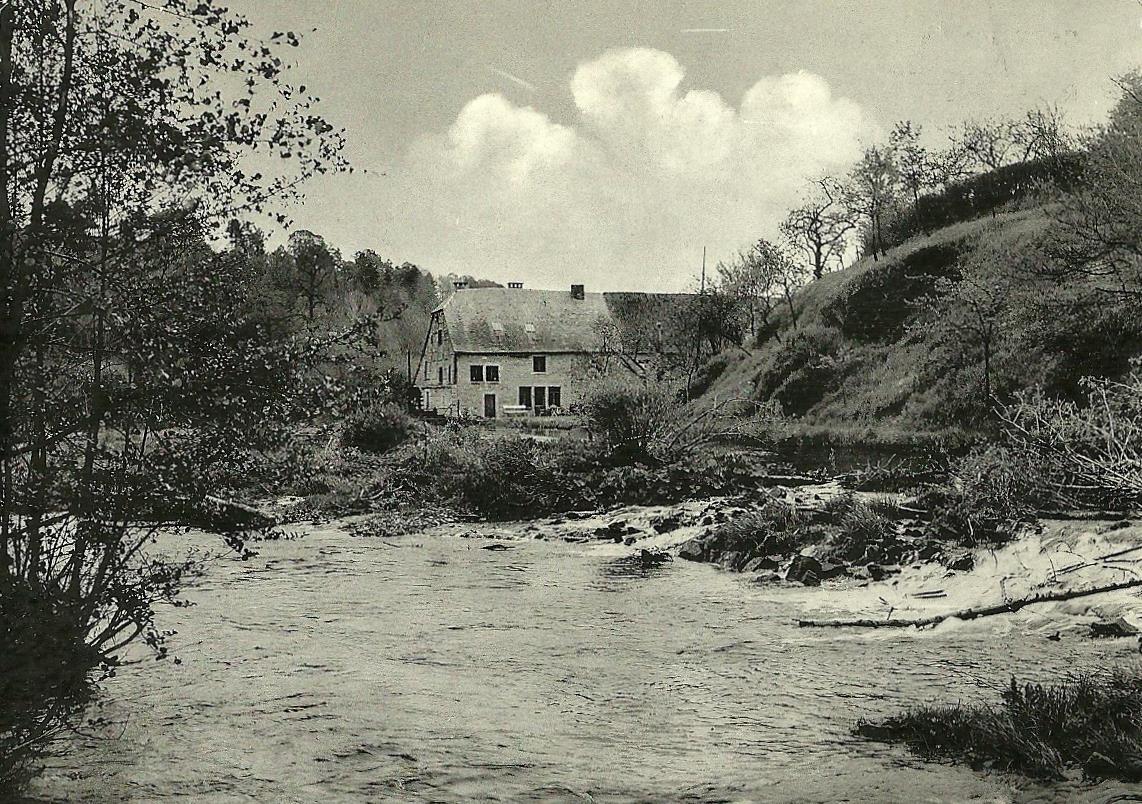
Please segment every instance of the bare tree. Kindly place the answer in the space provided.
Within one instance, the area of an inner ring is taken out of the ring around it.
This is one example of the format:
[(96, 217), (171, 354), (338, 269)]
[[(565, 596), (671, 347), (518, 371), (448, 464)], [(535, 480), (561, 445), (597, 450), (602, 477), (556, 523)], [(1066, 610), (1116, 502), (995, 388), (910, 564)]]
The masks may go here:
[(1011, 135), (1014, 145), (1020, 149), (1019, 161), (1026, 162), (1036, 159), (1045, 160), (1056, 160), (1073, 147), (1073, 139), (1067, 127), (1062, 113), (1057, 106), (1043, 106), (1027, 111), (1022, 119), (1014, 124), (1011, 129)]
[(808, 258), (814, 279), (820, 279), (833, 263), (840, 264), (847, 244), (848, 233), (857, 226), (842, 204), (843, 190), (838, 181), (828, 176), (813, 181), (813, 189), (806, 201), (791, 211), (781, 225), (781, 231), (788, 241)]
[(1000, 118), (972, 120), (964, 122), (952, 136), (954, 146), (963, 156), (964, 169), (971, 171), (992, 171), (1010, 163), (1012, 152), (1015, 146), (1012, 121)]

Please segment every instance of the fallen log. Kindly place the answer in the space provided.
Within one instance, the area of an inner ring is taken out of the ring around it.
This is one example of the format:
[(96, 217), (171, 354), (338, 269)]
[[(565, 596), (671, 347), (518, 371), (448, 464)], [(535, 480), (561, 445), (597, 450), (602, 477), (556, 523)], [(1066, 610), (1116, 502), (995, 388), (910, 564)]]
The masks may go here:
[(1142, 579), (1133, 579), (1110, 585), (1089, 589), (1050, 592), (983, 608), (970, 609), (918, 619), (881, 620), (871, 619), (845, 620), (798, 620), (798, 626), (804, 628), (837, 627), (877, 628), (892, 627), (922, 627), (935, 625), (950, 619), (969, 620), (992, 615), (1015, 612), (1027, 606), (1039, 603), (1064, 601), (1104, 593), (1142, 586)]

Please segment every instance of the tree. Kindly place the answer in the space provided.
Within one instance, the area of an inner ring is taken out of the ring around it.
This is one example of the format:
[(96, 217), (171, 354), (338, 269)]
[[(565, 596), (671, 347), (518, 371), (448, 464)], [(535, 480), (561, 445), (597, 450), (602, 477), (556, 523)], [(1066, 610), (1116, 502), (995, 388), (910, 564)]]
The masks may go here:
[(1027, 111), (1022, 119), (1013, 124), (1011, 128), (1011, 138), (1013, 143), (1020, 151), (1019, 162), (1028, 162), (1033, 160), (1056, 161), (1064, 154), (1073, 148), (1072, 138), (1066, 126), (1064, 116), (1057, 106), (1043, 106)]
[(977, 251), (968, 263), (961, 265), (960, 276), (942, 278), (937, 281), (933, 293), (921, 299), (920, 306), (928, 313), (919, 320), (927, 335), (944, 351), (958, 354), (959, 368), (973, 363), (980, 366), (979, 409), (990, 412), (994, 398), (994, 361), (999, 341), (1005, 336), (1019, 287), (1010, 266), (1018, 264), (1022, 256), (1005, 249)]
[(921, 194), (930, 189), (937, 187), (940, 183), (941, 171), (936, 159), (920, 142), (923, 127), (906, 120), (897, 123), (890, 134), (889, 143), (898, 172), (900, 184), (914, 205), (918, 204)]
[[(144, 549), (156, 523), (186, 520), (172, 510), (203, 510), (226, 469), (234, 469), (240, 445), (273, 438), (271, 424), (291, 406), (266, 394), (288, 386), (311, 355), (285, 343), (261, 346), (251, 244), (219, 256), (207, 241), (227, 220), (264, 210), (268, 202), (289, 200), (307, 176), (345, 168), (342, 135), (313, 110), (315, 99), (286, 82), (281, 51), (298, 43), (291, 32), (261, 43), (247, 36), (248, 23), (212, 0), (160, 0), (154, 4), (119, 0), (25, 0), (0, 4), (0, 607), (5, 620), (23, 615), (11, 602), (29, 597), (48, 602), (57, 616), (35, 627), (58, 626), (80, 643), (84, 676), (94, 662), (113, 662), (122, 646), (141, 636), (160, 648), (150, 615), (154, 601), (174, 598), (187, 565), (148, 558)], [(45, 699), (9, 747), (36, 745), (56, 727), (60, 710)], [(250, 171), (244, 158), (253, 151), (274, 167), (272, 176)], [(219, 523), (237, 545), (243, 526)], [(17, 655), (27, 643), (4, 643), (0, 653)], [(3, 673), (5, 703), (15, 682)]]
[(319, 236), (305, 230), (297, 230), (291, 234), (289, 241), (289, 254), (292, 259), (293, 279), (296, 291), (304, 303), (306, 328), (312, 331), (314, 327), (316, 311), (319, 305), (325, 302), (336, 286), (337, 280), (337, 268), (340, 261), (339, 255)]
[(899, 179), (899, 170), (891, 149), (883, 146), (871, 146), (866, 148), (861, 158), (850, 172), (845, 189), (845, 206), (853, 217), (863, 222), (866, 236), (874, 261), (885, 251), (884, 228), (896, 202)]
[(964, 122), (952, 136), (953, 148), (963, 154), (963, 164), (966, 170), (987, 171), (995, 170), (1009, 163), (1012, 150), (1015, 144), (1013, 133), (1014, 124), (1010, 120), (999, 118), (992, 119), (971, 120)]
[(1093, 279), (1101, 290), (1116, 296), (1136, 300), (1142, 296), (1142, 73), (1136, 71), (1125, 76), (1118, 82), (1123, 92), (1107, 124), (1096, 132), (1089, 141), (1078, 186), (1064, 197), (1054, 216), (1055, 224), (1050, 241), (1049, 251), (1053, 259), (1041, 265), (1041, 270), (1060, 280), (1081, 276)]
[(808, 258), (814, 279), (820, 279), (830, 266), (841, 262), (847, 245), (847, 234), (856, 227), (842, 205), (843, 189), (835, 179), (824, 177), (813, 182), (813, 190), (806, 201), (791, 211), (781, 225), (781, 230), (786, 239)]
[[(718, 279), (714, 289), (721, 295), (734, 300), (736, 308), (745, 308), (751, 337), (756, 337), (758, 333), (772, 329), (773, 317), (780, 306), (785, 305), (789, 313), (791, 325), (796, 328), (797, 317), (794, 299), (796, 292), (804, 283), (804, 272), (790, 254), (787, 248), (770, 240), (760, 239), (748, 250), (739, 254), (734, 261), (718, 264)], [(728, 318), (736, 318), (733, 309), (726, 307), (723, 314)]]

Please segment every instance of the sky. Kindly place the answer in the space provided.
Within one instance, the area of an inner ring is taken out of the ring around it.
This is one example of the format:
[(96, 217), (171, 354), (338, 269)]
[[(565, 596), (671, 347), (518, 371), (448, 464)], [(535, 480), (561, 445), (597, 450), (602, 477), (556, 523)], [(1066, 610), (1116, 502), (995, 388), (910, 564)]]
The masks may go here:
[(1142, 64), (1142, 0), (833, 0), (655, 0), (237, 0), (232, 6), (250, 18), (257, 31), (294, 30), (304, 35), (290, 77), (317, 92), (326, 118), (349, 131), (348, 156), (360, 173), (313, 179), (301, 204), (289, 210), (295, 226), (319, 233), (348, 257), (366, 247), (398, 262), (410, 261), (436, 274), (459, 273), (546, 289), (581, 283), (595, 290), (679, 291), (692, 287), (706, 246), (710, 267), (775, 230), (813, 175), (842, 172), (864, 145), (884, 136), (896, 120), (913, 119), (936, 144), (947, 127), (966, 118), (1019, 114), (1036, 105), (1057, 104), (1076, 125), (1102, 120), (1117, 96), (1112, 78)]

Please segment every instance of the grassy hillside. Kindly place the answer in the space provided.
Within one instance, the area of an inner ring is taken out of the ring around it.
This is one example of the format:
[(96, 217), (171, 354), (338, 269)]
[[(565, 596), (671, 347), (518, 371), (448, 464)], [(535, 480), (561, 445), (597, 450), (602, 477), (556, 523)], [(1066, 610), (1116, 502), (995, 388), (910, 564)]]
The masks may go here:
[(1118, 376), (1128, 371), (1130, 358), (1142, 354), (1142, 315), (1089, 283), (1058, 284), (1042, 278), (1043, 244), (1051, 224), (1051, 208), (1039, 206), (958, 223), (902, 243), (875, 262), (871, 257), (805, 286), (796, 296), (793, 315), (786, 309), (773, 327), (744, 348), (723, 352), (706, 367), (704, 398), (744, 397), (777, 403), (785, 415), (797, 418), (806, 430), (931, 432), (986, 427), (992, 405), (1033, 386), (1061, 396), (1076, 397), (1082, 376)]

